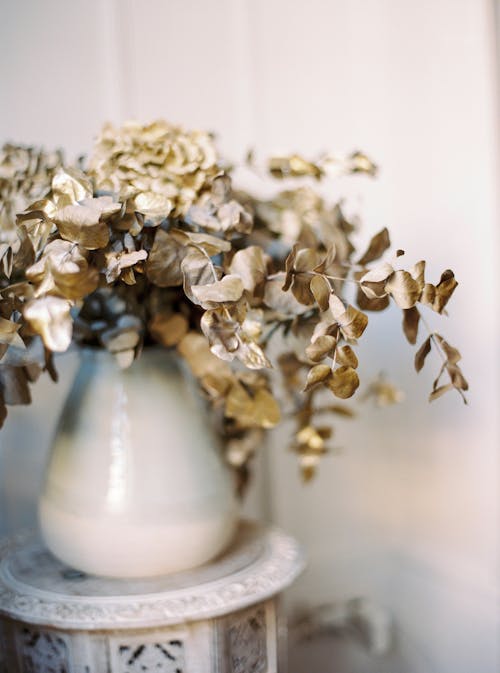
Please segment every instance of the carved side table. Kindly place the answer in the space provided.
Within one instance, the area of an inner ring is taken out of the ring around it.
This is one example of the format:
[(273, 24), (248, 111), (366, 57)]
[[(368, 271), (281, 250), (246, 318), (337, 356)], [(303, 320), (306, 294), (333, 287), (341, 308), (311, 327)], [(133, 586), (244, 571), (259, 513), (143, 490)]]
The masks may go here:
[(277, 529), (244, 522), (231, 549), (213, 562), (197, 569), (161, 578), (126, 581), (86, 576), (65, 566), (54, 558), (36, 538), (26, 536), (8, 540), (0, 548), (0, 673), (275, 673), (278, 669), (278, 595), (303, 569), (303, 558), (300, 548), (294, 540)]

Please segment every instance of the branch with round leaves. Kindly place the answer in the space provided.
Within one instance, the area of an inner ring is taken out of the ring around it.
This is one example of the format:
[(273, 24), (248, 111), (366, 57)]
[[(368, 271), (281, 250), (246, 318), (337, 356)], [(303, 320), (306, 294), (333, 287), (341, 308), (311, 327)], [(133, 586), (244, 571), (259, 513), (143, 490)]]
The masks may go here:
[[(342, 203), (329, 203), (310, 184), (338, 174), (376, 174), (376, 166), (360, 151), (346, 156), (324, 155), (312, 160), (296, 155), (272, 158), (266, 168), (272, 179), (295, 181), (292, 189), (279, 189), (272, 197), (263, 199), (233, 188), (231, 172), (218, 155), (211, 136), (203, 131), (189, 131), (161, 121), (145, 125), (129, 123), (119, 128), (105, 127), (83, 171), (64, 164), (60, 155), (50, 157), (9, 147), (0, 156), (0, 196), (3, 200), (0, 216), (0, 421), (6, 416), (5, 403), (29, 403), (29, 384), (44, 370), (55, 376), (52, 356), (72, 346), (106, 348), (123, 368), (131, 365), (145, 347), (155, 344), (174, 349), (185, 359), (212, 409), (232, 466), (237, 470), (242, 488), (248, 476), (248, 464), (265, 431), (275, 426), (283, 414), (292, 413), (297, 425), (292, 444), (305, 479), (311, 478), (334, 433), (328, 417), (353, 414), (343, 403), (360, 387), (356, 342), (364, 336), (370, 311), (382, 311), (392, 302), (403, 310), (403, 329), (409, 341), (415, 344), (421, 318), (420, 305), (442, 314), (457, 284), (449, 270), (435, 286), (424, 281), (425, 263), (421, 262), (408, 271), (396, 267), (395, 261), (379, 262), (391, 245), (386, 228), (373, 237), (363, 254), (357, 254), (352, 235), (358, 225), (345, 216)], [(417, 369), (433, 349), (443, 362), (430, 399), (456, 387), (462, 395), (468, 386), (459, 368), (459, 354), (438, 333), (431, 333), (416, 356)], [(382, 404), (400, 399), (391, 384), (381, 378), (371, 384), (366, 394)], [(272, 373), (274, 360), (282, 371), (286, 395)], [(346, 300), (347, 290), (353, 283), (357, 290), (356, 306)]]

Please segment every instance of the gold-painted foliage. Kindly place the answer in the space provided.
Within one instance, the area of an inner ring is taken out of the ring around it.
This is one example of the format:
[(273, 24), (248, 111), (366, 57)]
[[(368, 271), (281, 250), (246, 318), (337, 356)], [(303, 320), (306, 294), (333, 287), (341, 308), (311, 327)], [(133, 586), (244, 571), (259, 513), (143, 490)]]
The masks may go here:
[[(416, 344), (424, 327), (429, 333), (417, 350), (414, 367), (420, 372), (429, 354), (436, 351), (442, 363), (430, 396), (432, 400), (454, 388), (463, 396), (468, 386), (459, 367), (460, 353), (437, 333), (428, 331), (422, 310), (443, 314), (458, 283), (448, 269), (435, 285), (426, 280), (423, 260), (407, 270), (400, 265), (401, 249), (387, 259), (390, 240), (386, 227), (373, 236), (364, 250), (357, 251), (351, 239), (356, 225), (346, 217), (341, 202), (330, 202), (310, 185), (333, 175), (376, 174), (376, 165), (360, 151), (346, 156), (324, 155), (312, 160), (296, 154), (270, 158), (267, 169), (283, 188), (264, 198), (233, 189), (231, 172), (219, 159), (212, 136), (205, 131), (190, 131), (160, 120), (146, 125), (130, 122), (119, 128), (105, 126), (84, 169), (64, 164), (61, 153), (46, 154), (35, 149), (5, 145), (0, 151), (0, 425), (6, 415), (6, 404), (29, 403), (29, 385), (44, 370), (55, 376), (51, 354), (67, 350), (71, 343), (108, 349), (122, 367), (128, 367), (144, 348), (154, 344), (176, 349), (190, 369), (212, 409), (227, 450), (228, 460), (237, 472), (241, 488), (248, 478), (247, 463), (262, 440), (262, 433), (278, 424), (282, 415), (293, 416), (297, 426), (292, 443), (305, 481), (312, 477), (334, 434), (327, 418), (353, 416), (353, 410), (342, 401), (356, 394), (361, 379), (356, 343), (365, 337), (369, 311), (381, 311), (392, 303), (403, 311), (403, 332), (410, 344)], [(365, 394), (381, 406), (401, 400), (401, 393), (384, 379), (372, 383)], [(348, 288), (355, 284), (356, 306)], [(275, 366), (282, 372), (282, 381), (272, 372)]]

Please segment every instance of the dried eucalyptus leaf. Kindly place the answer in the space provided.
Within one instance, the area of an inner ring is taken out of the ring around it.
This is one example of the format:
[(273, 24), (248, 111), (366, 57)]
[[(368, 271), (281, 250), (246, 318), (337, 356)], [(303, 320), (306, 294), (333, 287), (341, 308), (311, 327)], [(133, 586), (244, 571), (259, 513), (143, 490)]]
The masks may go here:
[(446, 368), (448, 373), (450, 377), (451, 382), (454, 388), (458, 390), (467, 391), (469, 387), (468, 383), (460, 369), (457, 365), (449, 364)]
[(318, 364), (311, 368), (308, 373), (305, 387), (303, 392), (306, 392), (313, 388), (319, 384), (324, 382), (330, 377), (331, 373), (331, 369), (329, 365)]
[(87, 260), (87, 252), (74, 243), (57, 239), (47, 245), (41, 258), (34, 264), (26, 270), (26, 278), (37, 285), (36, 296), (42, 296), (47, 293), (57, 293), (71, 300), (80, 299), (94, 291), (98, 284), (98, 269), (89, 268)]
[(449, 344), (441, 335), (435, 333), (434, 336), (435, 337), (446, 356), (448, 363), (454, 365), (458, 363), (461, 359), (461, 355), (459, 351), (454, 347)]
[(316, 301), (321, 311), (326, 311), (329, 306), (329, 298), (331, 291), (330, 283), (324, 276), (318, 275), (312, 277), (310, 284), (310, 289), (314, 298)]
[(179, 353), (184, 357), (195, 377), (202, 379), (203, 377), (212, 376), (221, 381), (230, 381), (235, 377), (227, 364), (211, 353), (209, 345), (206, 339), (200, 334), (194, 332), (190, 332), (182, 338), (177, 347)]
[(290, 315), (294, 316), (304, 313), (308, 310), (306, 306), (298, 302), (290, 290), (283, 291), (283, 278), (276, 278), (266, 282), (264, 294), (264, 301), (267, 306), (278, 313), (285, 315)]
[(261, 247), (257, 246), (250, 246), (242, 250), (237, 251), (233, 258), (229, 267), (229, 273), (234, 274), (240, 277), (243, 284), (244, 289), (253, 293), (256, 287), (260, 286), (265, 280), (267, 275), (267, 259)]
[(220, 280), (207, 285), (191, 285), (191, 291), (195, 300), (205, 308), (210, 308), (212, 304), (232, 302), (238, 301), (243, 294), (244, 288), (241, 278), (234, 274), (228, 274)]
[(222, 252), (227, 252), (231, 250), (231, 245), (230, 241), (202, 232), (197, 233), (193, 232), (184, 231), (177, 228), (172, 228), (169, 233), (175, 240), (184, 245), (191, 244), (205, 251), (209, 257), (216, 255)]
[(415, 359), (414, 363), (416, 371), (420, 372), (424, 365), (426, 357), (431, 352), (432, 337), (430, 334), (423, 343), (415, 355)]
[(429, 402), (436, 400), (447, 392), (454, 389), (454, 387), (451, 383), (438, 387), (437, 387), (430, 393), (429, 398)]
[(154, 223), (158, 224), (171, 213), (174, 207), (172, 200), (163, 194), (151, 191), (143, 191), (133, 198), (133, 206), (135, 210), (143, 214), (146, 218)]
[(107, 223), (101, 220), (101, 214), (98, 209), (88, 207), (76, 204), (78, 205), (69, 205), (57, 211), (53, 217), (54, 221), (57, 225), (60, 234), (63, 239), (76, 243), (89, 250), (93, 250), (104, 247), (108, 244), (109, 238), (109, 229)]
[(425, 270), (426, 262), (423, 260), (415, 264), (410, 270), (410, 274), (418, 284), (420, 290), (423, 290), (425, 283)]
[(325, 443), (323, 435), (319, 430), (310, 425), (308, 425), (300, 429), (296, 436), (297, 443), (301, 447), (302, 451), (305, 447), (307, 451), (323, 453)]
[(21, 326), (20, 324), (0, 317), (0, 343), (7, 347), (10, 346), (24, 350), (27, 348), (18, 332)]
[(361, 276), (360, 281), (362, 290), (369, 299), (372, 299), (384, 297), (387, 293), (385, 287), (386, 281), (391, 277), (394, 272), (393, 266), (387, 263), (383, 263), (383, 264), (367, 272)]
[(217, 217), (220, 224), (220, 230), (227, 233), (234, 231), (241, 233), (248, 233), (252, 230), (253, 221), (252, 217), (239, 202), (232, 200), (223, 204), (217, 209)]
[(157, 229), (155, 235), (155, 239), (146, 263), (146, 274), (150, 281), (159, 287), (173, 287), (182, 285), (183, 281), (183, 275), (181, 269), (181, 264), (187, 251), (184, 245), (162, 229)]
[(167, 347), (174, 346), (180, 343), (188, 331), (189, 327), (188, 321), (185, 316), (179, 313), (175, 313), (171, 315), (165, 315), (160, 313), (156, 313), (148, 324), (149, 331), (155, 340)]
[(128, 269), (145, 260), (148, 256), (146, 250), (138, 250), (131, 252), (122, 252), (118, 253), (114, 252), (109, 252), (105, 253), (106, 264), (105, 273), (106, 281), (109, 283), (116, 281), (120, 276), (123, 270)]
[(397, 269), (385, 284), (385, 291), (391, 295), (398, 306), (403, 309), (408, 309), (414, 306), (419, 299), (421, 294), (421, 289), (419, 283), (406, 271)]
[(52, 296), (47, 296), (40, 298), (31, 300), (26, 305), (24, 309), (24, 316), (27, 322), (34, 331), (41, 336), (45, 346), (52, 351), (57, 352), (63, 352), (67, 350), (71, 342), (72, 332), (72, 321), (70, 315), (71, 304), (68, 300)]
[(372, 238), (364, 255), (357, 261), (359, 265), (363, 266), (381, 257), (391, 244), (388, 230), (385, 227)]
[(450, 270), (446, 270), (442, 275), (440, 281), (436, 287), (436, 296), (433, 305), (434, 310), (441, 314), (459, 283), (455, 279), (454, 273)]
[(256, 370), (273, 367), (261, 347), (253, 341), (243, 341), (237, 350), (236, 355), (241, 362), (249, 369)]
[(337, 364), (341, 365), (345, 365), (351, 367), (355, 369), (358, 367), (358, 359), (355, 353), (350, 345), (345, 345), (337, 349), (336, 354), (336, 360)]
[(331, 376), (327, 381), (327, 385), (336, 397), (343, 399), (351, 397), (359, 386), (359, 377), (355, 370), (349, 366), (342, 365), (333, 371)]
[(322, 176), (323, 172), (319, 166), (313, 163), (308, 161), (299, 155), (295, 154), (290, 156), (282, 156), (270, 157), (268, 165), (268, 169), (271, 175), (275, 178), (281, 179), (289, 177), (304, 177), (309, 176), (318, 179)]
[(84, 199), (92, 197), (92, 184), (88, 177), (81, 171), (74, 168), (67, 167), (63, 169), (61, 167), (56, 173), (52, 181), (52, 192), (57, 199), (65, 201), (68, 204), (75, 203)]
[(197, 248), (189, 248), (181, 264), (181, 269), (183, 276), (183, 283), (184, 293), (195, 305), (199, 302), (192, 291), (192, 286), (204, 286), (218, 280), (219, 276), (214, 267), (209, 257)]
[(408, 309), (403, 309), (403, 331), (409, 343), (414, 345), (416, 343), (418, 334), (418, 329), (420, 318), (420, 312), (416, 307), (412, 307)]
[(262, 389), (257, 390), (254, 396), (251, 396), (240, 383), (235, 383), (231, 388), (226, 398), (225, 413), (226, 417), (235, 419), (240, 427), (255, 427), (270, 428), (274, 427), (279, 423), (281, 416), (279, 405), (269, 391)]
[(305, 352), (308, 358), (314, 362), (318, 362), (325, 357), (332, 357), (334, 356), (337, 343), (337, 339), (333, 336), (329, 335), (318, 336), (307, 348)]
[(390, 304), (390, 300), (388, 294), (381, 297), (369, 298), (368, 297), (363, 289), (359, 287), (357, 292), (356, 301), (360, 310), (365, 311), (373, 311), (373, 312), (385, 310)]
[(331, 294), (329, 300), (330, 311), (340, 327), (345, 337), (357, 339), (361, 337), (368, 324), (368, 319), (366, 315), (351, 305), (345, 306), (338, 296)]
[(283, 284), (282, 289), (285, 292), (290, 288), (293, 280), (294, 266), (299, 246), (298, 244), (295, 244), (287, 257), (285, 261), (285, 276)]

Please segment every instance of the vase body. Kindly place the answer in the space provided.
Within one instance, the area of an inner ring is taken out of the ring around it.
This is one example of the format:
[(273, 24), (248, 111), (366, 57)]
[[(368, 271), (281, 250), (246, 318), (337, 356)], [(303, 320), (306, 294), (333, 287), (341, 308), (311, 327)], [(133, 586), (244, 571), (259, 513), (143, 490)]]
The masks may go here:
[(129, 369), (121, 370), (108, 352), (88, 349), (82, 353), (82, 363), (62, 414), (49, 461), (44, 487), (39, 503), (39, 518), (42, 535), (49, 549), (66, 564), (88, 573), (112, 577), (146, 577), (180, 571), (203, 564), (221, 552), (231, 540), (237, 523), (238, 511), (230, 472), (224, 464), (207, 413), (193, 381), (175, 357), (160, 349), (145, 350)]

